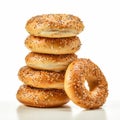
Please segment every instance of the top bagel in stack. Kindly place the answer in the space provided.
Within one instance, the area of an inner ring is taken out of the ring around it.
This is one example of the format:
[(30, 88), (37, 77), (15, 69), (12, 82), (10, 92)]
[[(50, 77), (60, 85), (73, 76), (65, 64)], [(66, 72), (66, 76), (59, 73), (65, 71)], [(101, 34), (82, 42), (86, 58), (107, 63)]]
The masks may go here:
[(57, 38), (70, 37), (78, 35), (82, 30), (83, 32), (84, 26), (81, 20), (77, 17), (73, 15), (67, 14), (44, 14), (42, 15), (35, 16), (28, 20), (26, 24), (26, 29), (31, 35), (35, 36), (46, 37), (53, 38)]

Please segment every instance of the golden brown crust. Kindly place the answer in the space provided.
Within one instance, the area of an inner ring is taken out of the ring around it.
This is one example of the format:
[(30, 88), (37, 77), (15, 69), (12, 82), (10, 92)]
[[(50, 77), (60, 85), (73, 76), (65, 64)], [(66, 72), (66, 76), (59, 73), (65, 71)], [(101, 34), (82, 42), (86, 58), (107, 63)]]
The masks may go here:
[(19, 101), (24, 104), (28, 106), (37, 107), (45, 108), (48, 107), (56, 107), (61, 106), (65, 104), (69, 101), (69, 99), (66, 94), (64, 90), (56, 89), (43, 89), (33, 88), (26, 85), (22, 85), (17, 92), (16, 96), (18, 100)]
[(83, 32), (84, 26), (82, 22), (78, 17), (68, 14), (44, 14), (42, 15), (35, 16), (28, 20), (26, 24), (26, 29), (31, 35), (45, 37), (55, 38), (68, 37), (75, 36), (81, 32), (82, 30)]
[(62, 38), (52, 38), (38, 37), (30, 35), (30, 36), (27, 37), (25, 41), (25, 43), (26, 47), (32, 51), (33, 52), (41, 53), (52, 54), (71, 54), (76, 52), (76, 51), (80, 49), (81, 43), (78, 37), (74, 37)]
[(38, 70), (33, 69), (27, 66), (22, 67), (19, 71), (18, 74), (19, 79), (27, 85), (37, 88), (53, 88), (60, 89), (64, 89), (64, 84), (63, 86), (64, 81), (64, 77), (65, 71), (57, 72), (52, 71)]
[(25, 59), (26, 63), (29, 67), (31, 67), (35, 69), (44, 70), (59, 71), (66, 70), (67, 66), (73, 61), (77, 59), (77, 56), (74, 54), (59, 55), (45, 54), (41, 54), (32, 52), (28, 54)]
[[(66, 71), (65, 78), (64, 88), (67, 94), (72, 101), (79, 106), (89, 109), (93, 109), (98, 108), (104, 104), (108, 95), (108, 84), (105, 77), (98, 66), (91, 61), (92, 60), (87, 59), (83, 59), (81, 58), (71, 63), (68, 67)], [(84, 84), (85, 84), (85, 80), (87, 80), (89, 86), (89, 90), (87, 90), (87, 89)]]

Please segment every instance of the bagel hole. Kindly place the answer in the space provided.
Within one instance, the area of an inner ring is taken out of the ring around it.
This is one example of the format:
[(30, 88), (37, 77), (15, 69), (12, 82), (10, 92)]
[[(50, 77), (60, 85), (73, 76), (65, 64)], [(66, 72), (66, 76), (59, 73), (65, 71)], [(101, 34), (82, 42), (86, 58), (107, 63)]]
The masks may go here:
[(87, 90), (89, 91), (90, 90), (88, 85), (88, 81), (86, 79), (84, 84)]

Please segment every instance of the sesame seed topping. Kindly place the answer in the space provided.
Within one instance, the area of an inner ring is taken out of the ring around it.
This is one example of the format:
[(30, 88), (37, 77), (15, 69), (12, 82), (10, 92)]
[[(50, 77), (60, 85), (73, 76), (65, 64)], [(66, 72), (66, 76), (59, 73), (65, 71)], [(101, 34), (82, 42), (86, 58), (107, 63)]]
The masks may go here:
[(18, 73), (19, 79), (26, 84), (34, 87), (41, 88), (59, 88), (63, 89), (64, 79), (64, 77), (65, 71), (58, 72), (50, 71), (42, 70), (38, 70), (31, 68), (27, 66), (25, 66), (21, 68)]
[(54, 89), (48, 89), (36, 88), (25, 85), (22, 85), (19, 89), (17, 93), (17, 99), (24, 104), (31, 106), (40, 107), (51, 107), (60, 106), (68, 102), (69, 100), (69, 99), (66, 94), (64, 90)]
[[(108, 85), (105, 77), (101, 71), (99, 67), (90, 60), (89, 59), (81, 58), (71, 63), (68, 68), (66, 72), (66, 73), (70, 73), (65, 75), (65, 90), (66, 92), (73, 102), (77, 103), (79, 106), (90, 109), (97, 108), (103, 105), (106, 100), (106, 98), (108, 95)], [(87, 80), (89, 88), (89, 91), (85, 86), (85, 80)], [(76, 97), (71, 97), (74, 96)]]

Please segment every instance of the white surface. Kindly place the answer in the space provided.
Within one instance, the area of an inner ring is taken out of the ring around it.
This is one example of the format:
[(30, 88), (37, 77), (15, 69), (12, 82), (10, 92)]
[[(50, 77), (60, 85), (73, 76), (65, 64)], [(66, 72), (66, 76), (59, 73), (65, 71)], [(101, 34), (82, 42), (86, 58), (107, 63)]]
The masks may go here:
[(117, 102), (113, 101), (113, 102), (109, 104), (105, 104), (101, 109), (93, 110), (85, 110), (78, 107), (70, 103), (67, 103), (69, 104), (62, 107), (56, 108), (45, 108), (47, 109), (41, 108), (37, 108), (27, 107), (18, 103), (6, 102), (0, 102), (0, 120), (120, 120), (120, 102), (116, 101)]

